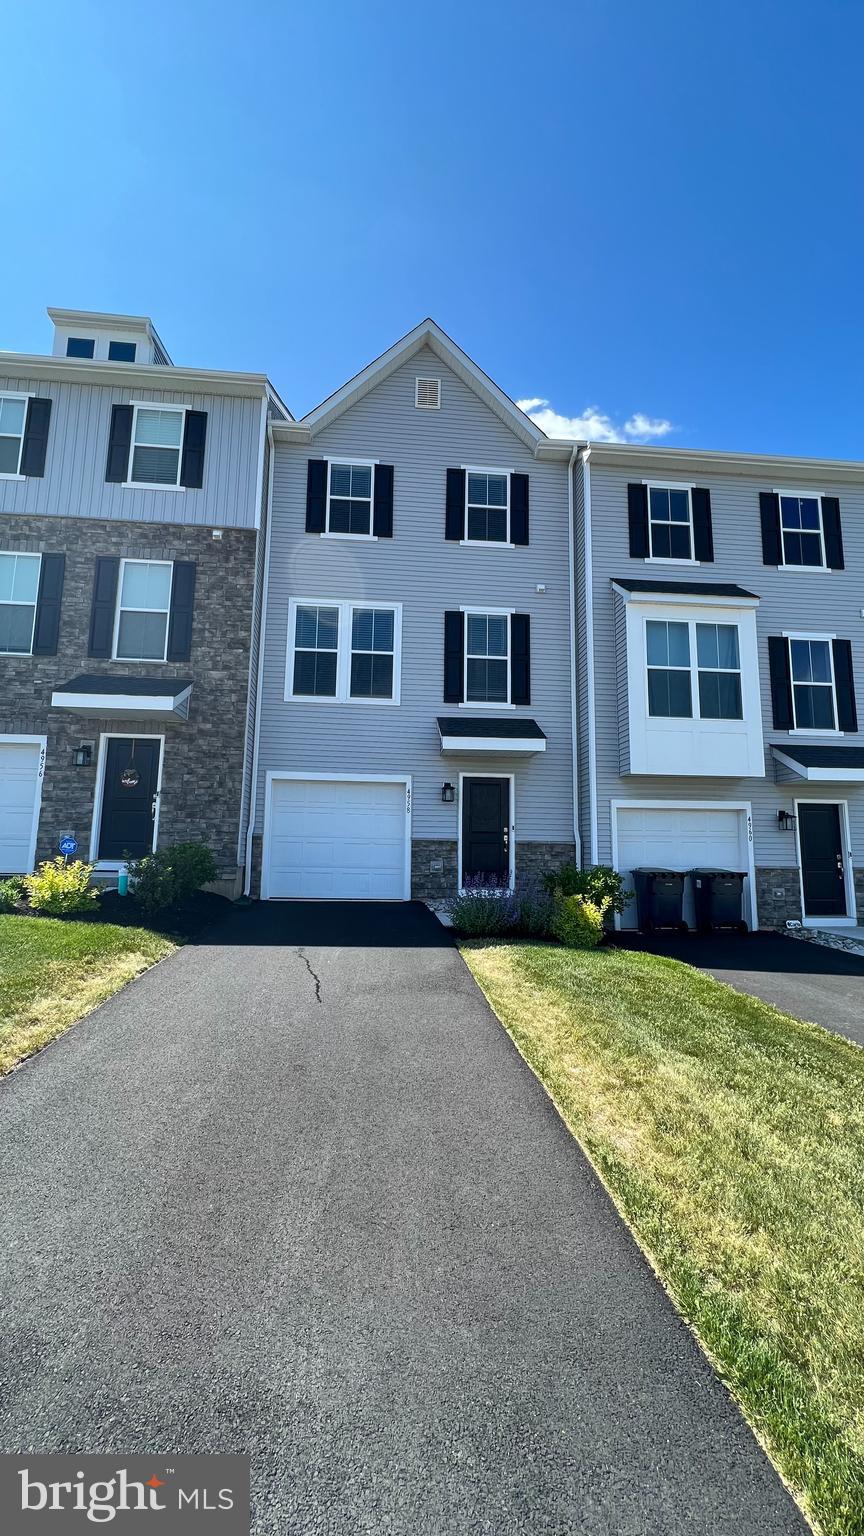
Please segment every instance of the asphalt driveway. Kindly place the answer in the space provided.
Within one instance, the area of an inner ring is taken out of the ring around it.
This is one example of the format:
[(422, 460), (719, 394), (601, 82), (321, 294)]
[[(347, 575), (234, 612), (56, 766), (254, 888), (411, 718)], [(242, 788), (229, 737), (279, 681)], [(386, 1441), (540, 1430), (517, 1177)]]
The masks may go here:
[(570, 1135), (487, 1006), (446, 932), (422, 906), (290, 905), (249, 908), (138, 980), (0, 1085), (0, 1240), (5, 1257), (0, 1376), (0, 1446), (14, 1450), (118, 1451), (248, 1450), (252, 1455), (253, 1532), (449, 1536), (478, 1532), (594, 1536), (777, 1536), (807, 1529), (791, 1500), (648, 1267)]
[(801, 1019), (817, 1023), (864, 1046), (864, 958), (804, 940), (789, 939), (780, 934), (760, 933), (741, 935), (720, 932), (711, 935), (662, 933), (649, 935), (622, 933), (618, 940), (627, 947), (663, 954), (693, 965), (742, 992), (752, 994)]

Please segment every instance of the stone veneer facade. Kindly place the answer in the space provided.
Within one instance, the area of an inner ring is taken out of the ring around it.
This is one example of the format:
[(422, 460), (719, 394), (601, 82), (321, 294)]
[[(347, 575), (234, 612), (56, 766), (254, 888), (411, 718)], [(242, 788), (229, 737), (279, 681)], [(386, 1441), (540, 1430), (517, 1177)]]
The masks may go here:
[[(99, 738), (102, 733), (165, 737), (158, 839), (163, 847), (189, 838), (206, 842), (214, 851), (224, 889), (235, 895), (238, 881), (238, 848), (256, 539), (255, 531), (224, 528), (216, 540), (210, 527), (0, 514), (0, 550), (66, 554), (58, 653), (49, 657), (0, 656), (0, 733), (48, 736), (36, 860), (55, 856), (58, 836), (71, 831), (79, 841), (81, 856), (88, 857), (94, 806)], [(87, 653), (95, 558), (103, 556), (195, 561), (197, 570), (190, 660), (181, 663), (119, 662), (90, 658)], [(192, 679), (188, 720), (99, 718), (53, 709), (51, 691), (81, 673)], [(72, 754), (81, 742), (93, 743), (92, 766), (75, 768)]]
[[(788, 921), (801, 922), (802, 912), (799, 871), (797, 866), (777, 868), (756, 867), (756, 896), (759, 927), (769, 929), (783, 929)], [(864, 868), (854, 869), (855, 896), (859, 923), (864, 917)], [(826, 923), (830, 928), (830, 919), (826, 919)]]
[[(446, 900), (456, 892), (458, 877), (458, 845), (456, 840), (415, 839), (412, 843), (412, 898), (430, 901)], [(516, 842), (516, 882), (520, 884), (539, 878), (543, 873), (575, 860), (575, 845), (569, 843), (549, 842)]]

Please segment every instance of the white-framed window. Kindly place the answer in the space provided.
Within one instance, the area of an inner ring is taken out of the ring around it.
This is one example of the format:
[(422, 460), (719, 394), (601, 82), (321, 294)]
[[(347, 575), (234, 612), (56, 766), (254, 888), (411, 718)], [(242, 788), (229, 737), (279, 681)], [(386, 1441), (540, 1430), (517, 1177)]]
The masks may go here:
[(783, 566), (794, 567), (826, 568), (821, 495), (800, 495), (780, 491), (779, 500), (780, 530)]
[(121, 563), (115, 623), (113, 653), (114, 659), (136, 661), (165, 661), (167, 654), (168, 631), (173, 570), (172, 562), (148, 560), (124, 559)]
[(0, 552), (0, 654), (30, 655), (32, 650), (42, 555), (33, 554)]
[(790, 678), (792, 686), (794, 729), (804, 731), (835, 733), (838, 728), (832, 642), (832, 637), (819, 637), (800, 635), (789, 635)]
[(328, 466), (327, 509), (326, 530), (327, 534), (372, 538), (372, 515), (375, 466), (373, 462), (330, 460)]
[(319, 599), (292, 599), (289, 605), (285, 698), (294, 701), (393, 704), (399, 702), (401, 686), (401, 604)]
[(508, 472), (467, 468), (466, 477), (465, 543), (510, 543), (510, 477)]
[(0, 477), (4, 476), (19, 477), (29, 396), (17, 394), (0, 394)]
[(148, 404), (135, 404), (133, 412), (132, 444), (129, 471), (129, 484), (157, 487), (179, 487), (185, 414), (185, 407), (152, 406)]
[(647, 619), (645, 643), (647, 670), (647, 706), (649, 716), (659, 718), (741, 720), (743, 716), (739, 638), (737, 625), (726, 623)]
[(349, 696), (353, 699), (381, 699), (389, 701), (393, 698), (395, 647), (395, 613), (392, 608), (364, 607), (355, 606), (352, 610), (351, 661)]
[(509, 705), (511, 692), (510, 679), (510, 614), (502, 611), (465, 611), (465, 655), (464, 698), (466, 703)]
[(649, 543), (650, 558), (658, 560), (694, 561), (691, 487), (687, 486), (670, 486), (648, 485)]

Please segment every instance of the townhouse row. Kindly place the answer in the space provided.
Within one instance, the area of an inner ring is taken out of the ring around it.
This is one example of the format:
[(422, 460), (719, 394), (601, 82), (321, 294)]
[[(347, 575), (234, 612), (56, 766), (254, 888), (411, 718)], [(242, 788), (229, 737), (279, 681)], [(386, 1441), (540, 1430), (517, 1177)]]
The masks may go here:
[(0, 354), (0, 873), (26, 872), (71, 836), (108, 882), (130, 857), (191, 837), (214, 847), (225, 892), (275, 898), (442, 899), (472, 880), (522, 881), (570, 859), (620, 868), (740, 868), (752, 924), (855, 924), (864, 898), (864, 742), (859, 732), (855, 684), (864, 663), (864, 465), (550, 440), (431, 320), (423, 323), (298, 422), (265, 376), (175, 367), (148, 318), (53, 310), (53, 355)]

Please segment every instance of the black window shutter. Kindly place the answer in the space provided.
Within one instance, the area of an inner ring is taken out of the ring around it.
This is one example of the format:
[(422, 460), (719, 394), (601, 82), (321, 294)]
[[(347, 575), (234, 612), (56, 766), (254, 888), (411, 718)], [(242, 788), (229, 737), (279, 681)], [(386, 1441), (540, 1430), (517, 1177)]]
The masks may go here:
[(27, 409), (20, 473), (29, 477), (44, 477), (52, 402), (50, 398), (31, 397)]
[(393, 534), (393, 502), (394, 468), (390, 465), (377, 464), (374, 470), (373, 534), (380, 538), (391, 538)]
[(187, 661), (190, 657), (196, 573), (196, 562), (175, 561), (173, 565), (168, 635), (167, 660), (171, 662)]
[(837, 703), (837, 724), (840, 731), (857, 733), (858, 726), (854, 684), (851, 641), (844, 639), (834, 639), (832, 643), (835, 683)]
[(826, 564), (830, 569), (844, 570), (844, 557), (839, 499), (832, 497), (823, 497), (821, 501)]
[(199, 488), (203, 486), (204, 463), (208, 413), (203, 411), (186, 410), (185, 419), (181, 463), (180, 484), (187, 488)]
[(514, 473), (510, 475), (510, 541), (515, 545), (529, 545), (529, 478), (528, 474)]
[(322, 459), (318, 460), (308, 460), (307, 473), (306, 521), (305, 530), (311, 533), (324, 533), (326, 524), (327, 461)]
[(128, 481), (129, 459), (131, 444), (133, 411), (133, 406), (115, 404), (112, 409), (105, 482), (122, 483)]
[(450, 703), (459, 703), (463, 702), (464, 616), (461, 611), (446, 611), (444, 617), (444, 701)]
[(58, 646), (61, 605), (65, 567), (65, 554), (42, 554), (33, 643), (33, 654), (37, 656), (56, 655)]
[(514, 613), (511, 617), (510, 624), (511, 654), (511, 702), (515, 705), (527, 705), (531, 703), (530, 690), (530, 615)]
[(693, 522), (693, 549), (694, 559), (701, 562), (713, 562), (714, 554), (710, 491), (706, 488), (698, 488), (694, 487), (691, 491)]
[(445, 536), (446, 540), (461, 541), (465, 536), (465, 471), (458, 468), (448, 468), (446, 474), (446, 501)]
[(650, 552), (649, 542), (648, 491), (646, 486), (641, 484), (628, 484), (628, 507), (630, 556), (634, 558), (647, 558)]
[(762, 492), (759, 496), (762, 539), (763, 563), (767, 565), (779, 565), (783, 564), (780, 521), (779, 496), (775, 493)]
[(794, 723), (792, 690), (788, 640), (782, 636), (773, 636), (768, 639), (769, 662), (773, 723), (774, 729), (793, 729)]
[(118, 557), (97, 557), (96, 562), (89, 635), (88, 654), (95, 657), (110, 658), (112, 653), (119, 563)]

